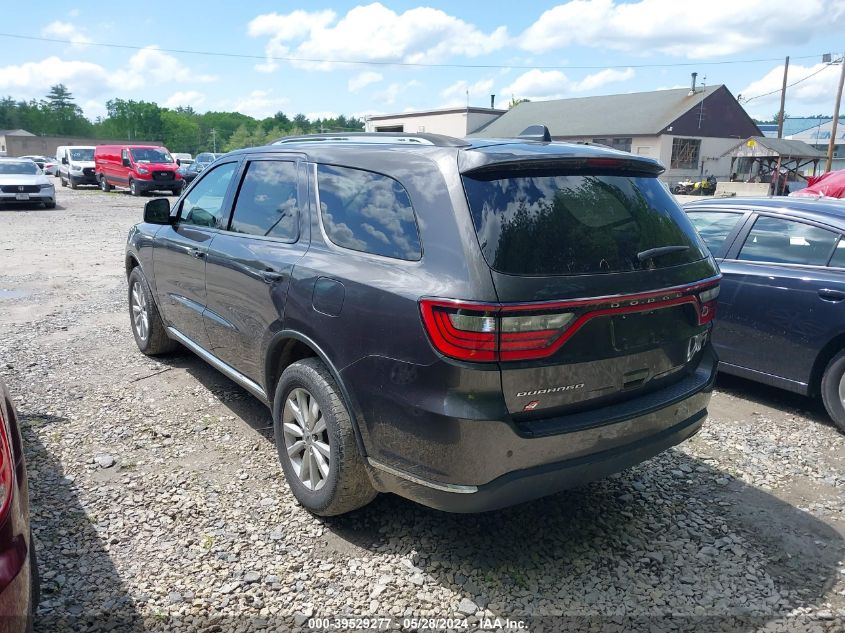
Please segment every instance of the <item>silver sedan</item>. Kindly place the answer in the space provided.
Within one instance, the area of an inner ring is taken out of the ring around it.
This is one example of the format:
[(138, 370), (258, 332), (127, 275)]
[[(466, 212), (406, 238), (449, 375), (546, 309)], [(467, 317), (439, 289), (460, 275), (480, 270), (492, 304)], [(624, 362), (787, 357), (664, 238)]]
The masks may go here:
[(45, 208), (51, 209), (56, 207), (55, 187), (52, 179), (48, 178), (35, 163), (28, 159), (0, 158), (0, 204), (43, 204)]

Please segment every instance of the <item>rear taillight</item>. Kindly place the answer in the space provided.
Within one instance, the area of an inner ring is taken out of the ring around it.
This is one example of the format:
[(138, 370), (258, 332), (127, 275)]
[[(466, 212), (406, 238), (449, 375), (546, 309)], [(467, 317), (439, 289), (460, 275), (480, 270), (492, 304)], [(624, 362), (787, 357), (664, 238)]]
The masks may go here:
[(14, 477), (15, 465), (8, 433), (6, 422), (3, 417), (2, 410), (0, 410), (0, 526), (6, 519), (10, 509), (14, 491)]
[(421, 299), (420, 305), (424, 326), (436, 349), (446, 356), (464, 361), (483, 362), (528, 360), (550, 357), (586, 323), (596, 317), (647, 311), (690, 304), (694, 307), (699, 326), (708, 323), (715, 317), (715, 305), (718, 294), (718, 283), (711, 280), (705, 283), (635, 295), (530, 304), (484, 304), (438, 299)]
[(716, 314), (716, 305), (720, 289), (719, 285), (715, 285), (703, 291), (698, 294), (699, 304), (698, 316), (700, 325), (708, 323), (714, 319)]

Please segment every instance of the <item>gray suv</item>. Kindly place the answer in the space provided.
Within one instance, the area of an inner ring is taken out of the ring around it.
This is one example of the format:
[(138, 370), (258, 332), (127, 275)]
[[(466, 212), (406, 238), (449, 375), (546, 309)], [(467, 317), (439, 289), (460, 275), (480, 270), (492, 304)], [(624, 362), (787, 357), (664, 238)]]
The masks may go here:
[(318, 515), (335, 515), (362, 507), (379, 492), (393, 492), (435, 508), (457, 512), (485, 511), (536, 498), (627, 468), (697, 433), (705, 418), (717, 364), (709, 339), (719, 285), (719, 270), (685, 215), (656, 177), (663, 170), (656, 161), (602, 147), (524, 139), (464, 140), (435, 135), (359, 134), (283, 139), (272, 145), (227, 154), (208, 166), (172, 207), (165, 198), (147, 202), (143, 221), (130, 231), (126, 255), (132, 330), (141, 352), (158, 355), (182, 344), (253, 394), (272, 409), (278, 454), (290, 488), (301, 504)]

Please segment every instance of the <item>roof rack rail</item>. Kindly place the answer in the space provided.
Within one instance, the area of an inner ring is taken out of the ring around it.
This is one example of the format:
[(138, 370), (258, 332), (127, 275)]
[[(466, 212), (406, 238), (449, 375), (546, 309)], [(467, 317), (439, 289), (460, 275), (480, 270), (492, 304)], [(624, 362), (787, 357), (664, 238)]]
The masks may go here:
[(538, 124), (536, 125), (531, 125), (520, 133), (517, 138), (528, 140), (532, 140), (546, 142), (551, 142), (552, 138), (549, 129), (544, 125)]
[(322, 142), (356, 144), (394, 144), (447, 147), (465, 147), (471, 144), (464, 140), (444, 135), (427, 133), (407, 134), (399, 134), (383, 132), (356, 132), (354, 133), (330, 133), (283, 137), (274, 141), (269, 145), (281, 145), (291, 143), (318, 143)]

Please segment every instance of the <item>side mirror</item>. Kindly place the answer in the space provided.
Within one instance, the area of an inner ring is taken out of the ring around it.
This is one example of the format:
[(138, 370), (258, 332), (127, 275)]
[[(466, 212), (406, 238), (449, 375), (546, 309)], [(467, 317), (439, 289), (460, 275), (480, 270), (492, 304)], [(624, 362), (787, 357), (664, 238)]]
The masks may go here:
[(144, 210), (144, 222), (152, 224), (167, 225), (171, 224), (170, 215), (170, 201), (166, 198), (156, 198), (145, 203)]
[(62, 164), (67, 165), (68, 163), (68, 161), (66, 157), (62, 157), (61, 162)]
[(176, 161), (175, 161), (177, 165), (177, 166), (181, 166), (181, 161), (180, 159), (176, 159)]
[(122, 165), (125, 167), (131, 167), (131, 164), (129, 158), (123, 158), (122, 161)]

